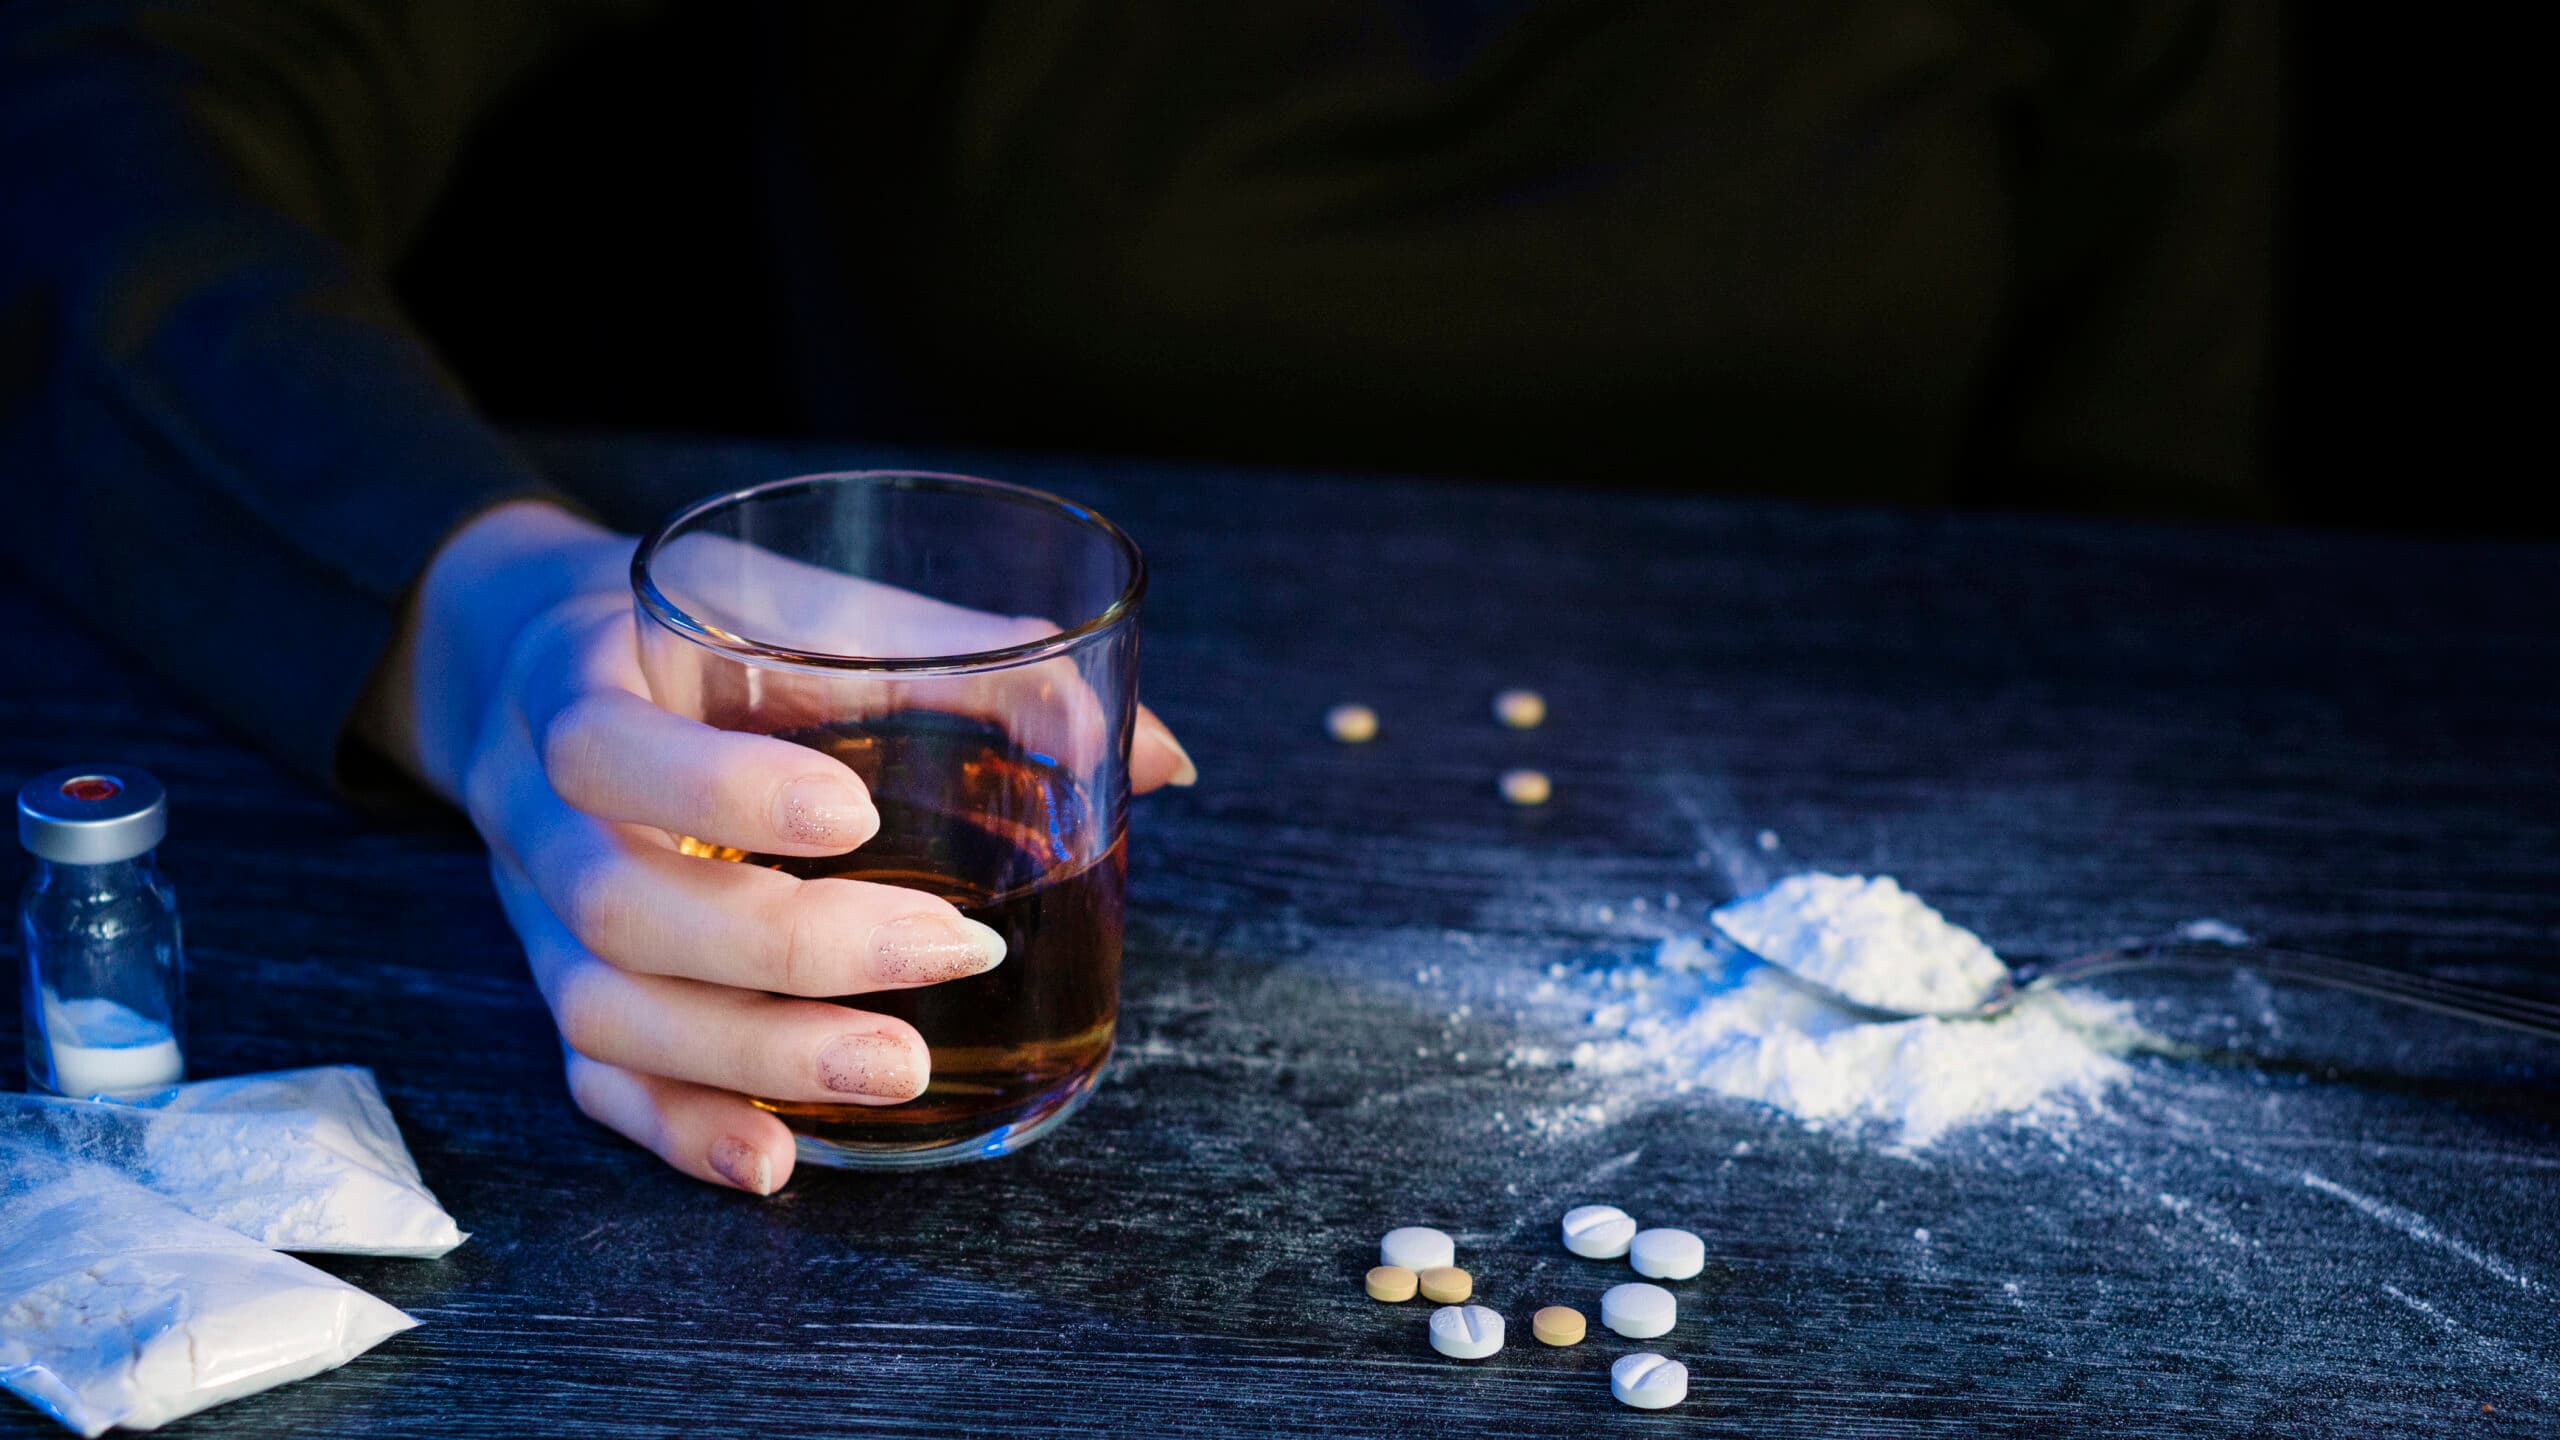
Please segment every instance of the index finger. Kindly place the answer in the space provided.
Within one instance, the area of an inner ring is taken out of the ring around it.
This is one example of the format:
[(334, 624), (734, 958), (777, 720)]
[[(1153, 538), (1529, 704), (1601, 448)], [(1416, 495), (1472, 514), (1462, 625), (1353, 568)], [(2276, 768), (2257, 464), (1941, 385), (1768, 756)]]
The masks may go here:
[(648, 699), (638, 667), (631, 611), (601, 599), (557, 619), (556, 630), (529, 660), (518, 693), (526, 732), (554, 791), (576, 809), (599, 818), (640, 824), (751, 853), (810, 856), (840, 853), (866, 841), (879, 830), (879, 814), (862, 780), (839, 759), (785, 740), (713, 727), (669, 712)]

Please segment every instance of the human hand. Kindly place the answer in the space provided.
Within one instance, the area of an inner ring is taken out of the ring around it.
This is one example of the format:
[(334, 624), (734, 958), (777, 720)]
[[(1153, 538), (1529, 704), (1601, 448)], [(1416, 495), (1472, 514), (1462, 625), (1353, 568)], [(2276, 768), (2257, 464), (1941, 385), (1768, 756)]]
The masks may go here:
[[(926, 892), (848, 879), (813, 879), (679, 853), (669, 831), (755, 853), (808, 857), (846, 852), (876, 833), (880, 819), (861, 781), (841, 761), (783, 739), (716, 729), (654, 705), (640, 673), (627, 573), (634, 542), (549, 506), (524, 502), (484, 513), (446, 543), (422, 580), (407, 629), (364, 706), (363, 732), (467, 812), (489, 846), (496, 889), (564, 1041), (569, 1089), (580, 1109), (695, 1177), (769, 1194), (790, 1176), (795, 1150), (785, 1125), (744, 1098), (891, 1105), (922, 1093), (931, 1064), (923, 1041), (905, 1021), (811, 999), (901, 989), (982, 973), (1003, 961), (1002, 938)], [(1141, 709), (1132, 743), (1130, 783), (1138, 792), (1191, 780), (1191, 764), (1160, 721)]]

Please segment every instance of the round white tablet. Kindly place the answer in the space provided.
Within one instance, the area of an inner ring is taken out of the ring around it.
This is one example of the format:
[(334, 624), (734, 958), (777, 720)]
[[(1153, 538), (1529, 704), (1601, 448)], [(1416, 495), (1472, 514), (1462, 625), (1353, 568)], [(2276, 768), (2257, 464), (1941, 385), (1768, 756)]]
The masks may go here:
[(1688, 1382), (1687, 1371), (1683, 1364), (1651, 1352), (1641, 1352), (1620, 1357), (1611, 1367), (1610, 1392), (1625, 1405), (1643, 1409), (1662, 1409), (1678, 1404), (1685, 1398)]
[(1628, 1254), (1630, 1243), (1637, 1233), (1636, 1222), (1621, 1209), (1607, 1205), (1586, 1205), (1567, 1211), (1562, 1220), (1563, 1243), (1570, 1252), (1588, 1258), (1603, 1259), (1616, 1258)]
[(1677, 1302), (1669, 1291), (1650, 1283), (1632, 1282), (1613, 1286), (1603, 1293), (1601, 1304), (1601, 1320), (1607, 1328), (1629, 1339), (1647, 1339), (1662, 1335), (1672, 1329), (1677, 1317)]
[(1686, 1230), (1654, 1227), (1633, 1234), (1628, 1250), (1633, 1270), (1648, 1277), (1681, 1280), (1693, 1278), (1703, 1271), (1706, 1250), (1700, 1236)]
[(1451, 1237), (1438, 1229), (1414, 1226), (1390, 1230), (1380, 1242), (1380, 1264), (1400, 1266), (1416, 1272), (1455, 1264), (1455, 1248)]
[(1454, 1305), (1440, 1308), (1433, 1313), (1429, 1326), (1429, 1342), (1436, 1351), (1453, 1358), (1471, 1360), (1487, 1358), (1503, 1347), (1505, 1323), (1500, 1313), (1481, 1305)]

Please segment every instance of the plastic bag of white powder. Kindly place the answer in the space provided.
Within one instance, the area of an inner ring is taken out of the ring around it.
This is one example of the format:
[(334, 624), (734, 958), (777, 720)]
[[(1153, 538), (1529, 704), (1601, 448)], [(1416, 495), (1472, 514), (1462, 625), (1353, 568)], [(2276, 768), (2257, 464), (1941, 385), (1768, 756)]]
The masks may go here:
[(119, 1425), (138, 1430), (335, 1367), (417, 1322), (395, 1308), (276, 1250), (434, 1257), (465, 1238), (423, 1183), (370, 1072), (351, 1066), (198, 1081), (141, 1105), (0, 1094), (0, 1384), (85, 1436)]
[(416, 1322), (396, 1308), (229, 1229), (194, 1218), (169, 1201), (102, 1166), (62, 1164), (57, 1157), (0, 1135), (0, 1379), (0, 1383), (74, 1431), (93, 1437), (116, 1425), (147, 1430), (198, 1410), (336, 1367)]
[(198, 1218), (234, 1230), (271, 1248), (304, 1252), (429, 1257), (445, 1254), (466, 1238), (423, 1183), (370, 1073), (358, 1067), (337, 1066), (203, 1081), (178, 1087), (164, 1098), (139, 1106), (24, 1095), (0, 1095), (0, 1136), (73, 1163), (104, 1165), (155, 1191)]

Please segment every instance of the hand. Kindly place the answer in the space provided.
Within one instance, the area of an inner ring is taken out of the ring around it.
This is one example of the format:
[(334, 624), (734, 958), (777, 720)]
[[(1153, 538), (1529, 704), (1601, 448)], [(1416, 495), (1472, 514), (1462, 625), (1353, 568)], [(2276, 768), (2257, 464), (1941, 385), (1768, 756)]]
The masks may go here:
[[(639, 670), (628, 571), (634, 542), (544, 504), (500, 506), (465, 526), (441, 549), (421, 581), (411, 616), (359, 715), (364, 735), (465, 811), (489, 845), (495, 886), (565, 1043), (569, 1089), (580, 1109), (695, 1177), (769, 1195), (789, 1178), (795, 1150), (783, 1123), (744, 1098), (892, 1105), (922, 1093), (931, 1063), (924, 1042), (906, 1022), (812, 999), (905, 988), (982, 973), (1003, 961), (1003, 940), (934, 895), (850, 879), (813, 879), (678, 853), (668, 831), (759, 853), (814, 857), (853, 849), (876, 832), (880, 819), (859, 778), (838, 760), (784, 740), (715, 729), (653, 705)], [(1131, 748), (1132, 789), (1191, 783), (1192, 765), (1160, 721), (1142, 708)]]

